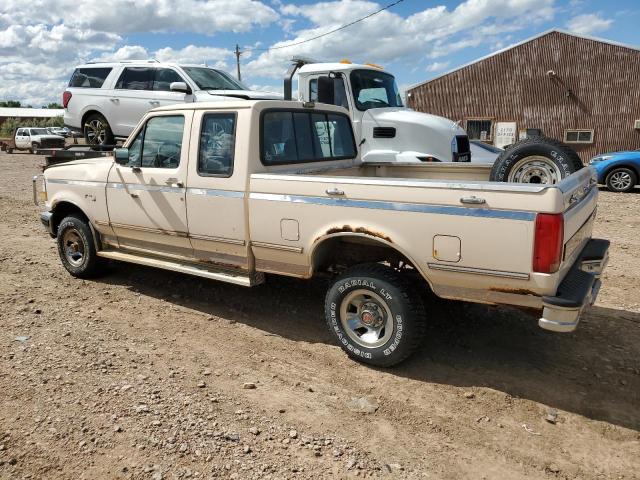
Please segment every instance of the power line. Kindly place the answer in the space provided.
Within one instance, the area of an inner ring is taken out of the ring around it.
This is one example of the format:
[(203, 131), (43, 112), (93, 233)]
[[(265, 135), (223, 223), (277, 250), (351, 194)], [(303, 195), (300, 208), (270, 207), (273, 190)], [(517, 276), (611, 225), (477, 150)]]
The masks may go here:
[(363, 21), (380, 13), (395, 6), (404, 1), (405, 0), (399, 0), (387, 5), (380, 9), (367, 15), (329, 31), (304, 40), (289, 44), (275, 47), (265, 48), (249, 48), (240, 53), (251, 51), (266, 51), (277, 50), (290, 47), (295, 46), (309, 42), (331, 34)]
[(260, 51), (265, 52), (273, 50), (278, 50), (306, 43), (323, 37), (329, 35), (363, 21), (395, 6), (404, 1), (405, 0), (397, 0), (389, 4), (376, 11), (327, 32), (315, 36), (311, 38), (292, 43), (290, 44), (267, 48), (248, 48), (240, 52), (239, 46), (236, 44), (234, 53), (236, 57), (237, 73), (238, 80), (241, 81), (240, 62), (240, 57), (242, 53), (254, 51)]

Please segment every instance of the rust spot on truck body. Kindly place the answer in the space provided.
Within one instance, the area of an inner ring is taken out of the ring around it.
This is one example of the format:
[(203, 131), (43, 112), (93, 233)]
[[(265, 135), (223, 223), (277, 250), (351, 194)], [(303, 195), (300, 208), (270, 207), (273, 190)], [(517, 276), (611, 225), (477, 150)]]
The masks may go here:
[(538, 294), (532, 291), (524, 289), (517, 289), (501, 288), (493, 287), (488, 290), (495, 292), (513, 294), (520, 295), (524, 295), (539, 296)]
[(357, 233), (366, 235), (381, 239), (386, 241), (390, 243), (394, 243), (393, 242), (390, 237), (382, 233), (371, 230), (364, 227), (353, 227), (349, 225), (344, 225), (341, 227), (334, 227), (327, 230), (326, 234), (329, 235), (337, 233)]

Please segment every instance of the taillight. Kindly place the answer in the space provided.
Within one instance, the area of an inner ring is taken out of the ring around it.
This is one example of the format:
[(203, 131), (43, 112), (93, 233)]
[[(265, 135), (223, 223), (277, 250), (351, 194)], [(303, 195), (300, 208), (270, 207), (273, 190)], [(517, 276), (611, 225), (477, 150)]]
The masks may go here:
[(535, 224), (535, 230), (533, 260), (533, 271), (541, 273), (553, 273), (558, 271), (561, 263), (563, 246), (564, 232), (564, 218), (562, 214), (537, 214)]
[(72, 93), (68, 91), (66, 91), (63, 93), (62, 102), (63, 108), (67, 108), (69, 102), (72, 97)]

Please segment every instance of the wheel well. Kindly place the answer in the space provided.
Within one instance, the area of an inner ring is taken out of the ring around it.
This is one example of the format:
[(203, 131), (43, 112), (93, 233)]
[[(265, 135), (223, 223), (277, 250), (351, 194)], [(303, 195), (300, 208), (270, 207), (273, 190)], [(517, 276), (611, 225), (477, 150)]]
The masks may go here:
[(330, 236), (321, 241), (314, 249), (312, 253), (311, 262), (314, 274), (329, 272), (340, 272), (356, 265), (368, 263), (387, 263), (392, 267), (403, 271), (408, 274), (417, 276), (428, 284), (428, 280), (424, 279), (415, 265), (408, 257), (385, 241), (363, 234), (343, 234)]
[(621, 168), (625, 168), (629, 169), (635, 173), (636, 177), (636, 181), (640, 181), (640, 170), (635, 166), (631, 164), (617, 164), (607, 169), (604, 174), (603, 177), (606, 183), (607, 178), (612, 171)]
[(85, 113), (82, 117), (81, 122), (80, 128), (84, 133), (84, 125), (86, 120), (88, 116), (92, 114), (96, 114), (101, 115), (104, 119), (104, 115), (100, 112), (96, 110), (90, 110), (86, 112)]
[(84, 220), (89, 224), (90, 223), (88, 218), (81, 209), (74, 204), (69, 202), (61, 202), (56, 205), (52, 211), (51, 224), (51, 230), (54, 234), (57, 234), (57, 230), (62, 220), (66, 217), (72, 214), (76, 215), (80, 218)]

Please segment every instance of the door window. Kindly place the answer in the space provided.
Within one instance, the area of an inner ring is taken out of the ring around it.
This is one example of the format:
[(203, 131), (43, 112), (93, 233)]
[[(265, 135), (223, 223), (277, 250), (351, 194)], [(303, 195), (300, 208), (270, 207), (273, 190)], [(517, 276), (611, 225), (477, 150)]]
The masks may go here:
[(179, 115), (175, 116), (163, 116), (151, 118), (129, 146), (129, 161), (127, 166), (138, 166), (148, 168), (175, 168), (179, 167), (184, 126), (184, 116)]
[(275, 165), (354, 158), (357, 154), (350, 121), (347, 115), (325, 112), (284, 111), (267, 111), (262, 115), (261, 158), (264, 165)]
[(146, 67), (126, 67), (120, 77), (116, 85), (116, 89), (143, 90), (151, 90), (153, 85), (153, 77), (154, 69)]
[[(332, 104), (343, 107), (349, 109), (348, 99), (346, 93), (344, 80), (340, 78), (333, 79), (334, 87), (334, 98)], [(310, 90), (310, 101), (317, 102), (318, 100), (318, 80), (319, 79), (315, 78), (310, 80), (309, 86)]]
[(176, 82), (184, 82), (180, 75), (175, 71), (171, 69), (167, 68), (159, 68), (155, 70), (155, 76), (153, 84), (153, 90), (160, 91), (170, 91), (170, 87), (171, 83)]
[(231, 176), (233, 169), (235, 142), (235, 131), (236, 115), (233, 113), (218, 113), (214, 114), (205, 114), (203, 118), (200, 138), (198, 162), (198, 167), (197, 171), (200, 176), (216, 176), (227, 177)]

